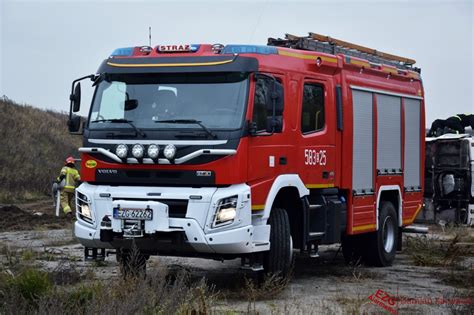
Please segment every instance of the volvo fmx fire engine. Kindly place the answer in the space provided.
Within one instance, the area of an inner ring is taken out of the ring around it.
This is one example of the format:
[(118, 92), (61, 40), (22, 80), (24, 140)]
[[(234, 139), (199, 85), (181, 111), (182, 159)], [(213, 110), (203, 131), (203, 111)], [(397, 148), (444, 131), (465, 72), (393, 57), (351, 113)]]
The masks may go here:
[[(416, 61), (317, 34), (300, 37), (288, 35), (283, 39), (269, 38), (267, 45), (242, 45), (200, 44), (144, 46), (117, 49), (100, 66), (97, 73), (74, 81), (72, 87), (69, 127), (71, 132), (83, 134), (81, 176), (83, 183), (76, 189), (77, 209), (75, 235), (87, 249), (116, 249), (118, 261), (124, 265), (130, 262), (131, 248), (138, 249), (142, 267), (150, 255), (196, 256), (222, 260), (241, 258), (243, 268), (285, 274), (291, 269), (294, 248), (315, 257), (320, 245), (342, 243), (345, 259), (361, 258), (369, 264), (384, 266), (392, 264), (403, 233), (411, 225), (422, 206), (424, 161), (424, 95), (419, 69), (413, 66)], [(92, 79), (95, 90), (87, 121), (72, 113), (80, 110), (80, 79)]]

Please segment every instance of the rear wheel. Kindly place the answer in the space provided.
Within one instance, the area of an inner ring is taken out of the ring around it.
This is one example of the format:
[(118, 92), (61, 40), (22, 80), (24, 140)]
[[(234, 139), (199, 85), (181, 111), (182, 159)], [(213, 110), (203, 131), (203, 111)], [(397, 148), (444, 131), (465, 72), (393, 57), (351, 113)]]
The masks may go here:
[(398, 238), (398, 224), (397, 213), (394, 206), (391, 202), (385, 201), (382, 205), (379, 216), (379, 227), (377, 231), (368, 235), (370, 245), (367, 252), (367, 262), (372, 265), (377, 266), (391, 266), (395, 258)]
[(293, 263), (292, 246), (292, 240), (290, 232), (290, 225), (287, 212), (281, 208), (273, 208), (268, 223), (271, 227), (270, 234), (270, 250), (265, 253), (263, 266), (266, 274), (275, 274), (284, 277), (286, 277), (290, 271)]

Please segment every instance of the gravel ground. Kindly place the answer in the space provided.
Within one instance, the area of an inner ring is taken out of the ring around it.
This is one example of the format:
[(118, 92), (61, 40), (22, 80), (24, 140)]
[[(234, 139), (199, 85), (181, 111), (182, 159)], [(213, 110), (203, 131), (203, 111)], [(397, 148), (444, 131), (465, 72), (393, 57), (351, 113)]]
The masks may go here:
[[(240, 260), (235, 260), (222, 262), (195, 258), (160, 257), (151, 257), (147, 266), (148, 270), (179, 267), (187, 269), (194, 279), (206, 278), (208, 284), (222, 295), (214, 309), (224, 311), (271, 313), (375, 313), (388, 312), (368, 298), (371, 296), (401, 314), (431, 314), (474, 313), (473, 296), (473, 283), (465, 283), (464, 279), (471, 279), (474, 272), (474, 228), (461, 228), (463, 238), (458, 244), (463, 251), (461, 263), (455, 268), (451, 266), (418, 266), (414, 264), (413, 255), (406, 249), (398, 253), (393, 266), (382, 268), (345, 266), (339, 246), (322, 246), (319, 259), (296, 254), (293, 277), (285, 289), (277, 295), (267, 294), (249, 284), (247, 280), (252, 278), (252, 274), (240, 269)], [(63, 229), (51, 229), (40, 224), (21, 231), (0, 231), (0, 246), (20, 251), (28, 250), (39, 254), (35, 261), (44, 269), (50, 271), (72, 268), (82, 275), (88, 275), (104, 281), (120, 276), (117, 263), (113, 252), (101, 263), (83, 260), (83, 247), (74, 239), (70, 222), (62, 218)], [(444, 230), (432, 226), (428, 238), (440, 244), (449, 244), (456, 233), (456, 229)], [(32, 213), (36, 207), (29, 204), (29, 208), (20, 205), (24, 211)], [(0, 257), (0, 262), (6, 260), (4, 252)]]

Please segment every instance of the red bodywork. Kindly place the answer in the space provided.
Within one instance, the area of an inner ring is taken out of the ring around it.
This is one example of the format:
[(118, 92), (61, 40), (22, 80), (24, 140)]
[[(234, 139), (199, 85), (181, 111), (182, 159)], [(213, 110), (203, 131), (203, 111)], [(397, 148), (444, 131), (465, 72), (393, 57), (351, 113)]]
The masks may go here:
[[(347, 58), (343, 55), (335, 55), (282, 48), (278, 48), (278, 54), (241, 54), (258, 59), (259, 71), (272, 74), (282, 82), (284, 87), (284, 123), (283, 132), (269, 137), (242, 137), (236, 154), (204, 165), (136, 165), (107, 163), (93, 158), (87, 154), (82, 154), (82, 167), (81, 176), (83, 181), (94, 181), (96, 169), (104, 168), (153, 169), (209, 170), (215, 171), (217, 185), (247, 183), (252, 189), (252, 209), (256, 211), (263, 209), (270, 189), (275, 178), (283, 174), (298, 174), (308, 189), (335, 187), (347, 192), (347, 234), (357, 234), (376, 230), (376, 199), (380, 185), (398, 185), (402, 193), (403, 225), (408, 225), (413, 222), (422, 204), (422, 191), (405, 193), (403, 187), (403, 175), (377, 176), (376, 166), (374, 162), (374, 195), (356, 196), (352, 195), (352, 164), (353, 136), (353, 123), (352, 100), (350, 86), (355, 85), (380, 90), (423, 97), (423, 87), (418, 73), (413, 71), (401, 71), (389, 66), (372, 67), (367, 61), (353, 57)], [(303, 83), (310, 82), (324, 85), (325, 97), (325, 129), (308, 135), (303, 135), (300, 131)], [(146, 57), (201, 56), (215, 56), (211, 49), (211, 45), (201, 45), (198, 52), (160, 53), (155, 49)], [(339, 132), (336, 128), (336, 102), (335, 85), (341, 85), (343, 100), (343, 114), (344, 130)], [(420, 180), (424, 175), (424, 102), (422, 99), (420, 117)], [(305, 150), (325, 151), (325, 165), (305, 165)], [(250, 87), (246, 120), (252, 120), (254, 89), (255, 85), (253, 81)], [(286, 165), (280, 165), (277, 160), (282, 156), (288, 157)], [(139, 48), (135, 48), (133, 57), (144, 57)], [(275, 156), (274, 168), (269, 166), (268, 156)], [(374, 111), (374, 137), (377, 133), (377, 116)], [(374, 139), (374, 161), (376, 161), (376, 149), (377, 141)], [(329, 172), (327, 179), (322, 177), (323, 172)], [(403, 125), (401, 147), (404, 148)], [(401, 152), (403, 170), (404, 169), (403, 152)], [(402, 100), (402, 126), (404, 105)], [(373, 106), (376, 112), (376, 99)]]

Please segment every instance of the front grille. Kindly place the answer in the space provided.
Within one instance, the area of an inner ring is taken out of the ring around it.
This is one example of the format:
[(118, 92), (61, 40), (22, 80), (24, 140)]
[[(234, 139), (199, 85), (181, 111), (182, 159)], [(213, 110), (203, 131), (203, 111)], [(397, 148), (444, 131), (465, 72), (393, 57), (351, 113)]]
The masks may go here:
[(96, 169), (95, 183), (100, 183), (114, 185), (145, 185), (158, 186), (162, 185), (167, 186), (204, 186), (215, 185), (215, 175), (214, 171), (203, 169), (207, 171), (206, 176), (201, 176), (201, 173), (194, 170), (177, 170), (137, 169), (130, 170), (124, 169)]

